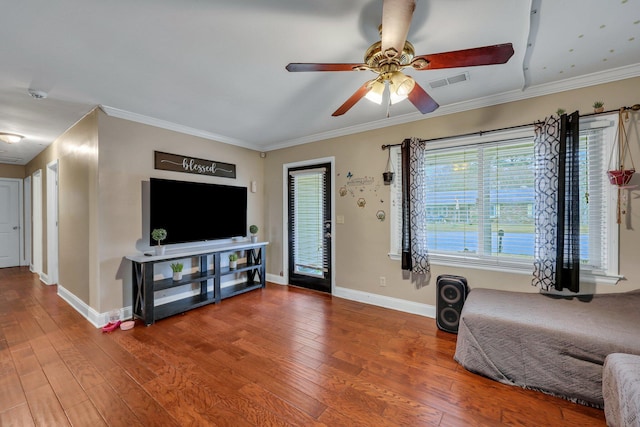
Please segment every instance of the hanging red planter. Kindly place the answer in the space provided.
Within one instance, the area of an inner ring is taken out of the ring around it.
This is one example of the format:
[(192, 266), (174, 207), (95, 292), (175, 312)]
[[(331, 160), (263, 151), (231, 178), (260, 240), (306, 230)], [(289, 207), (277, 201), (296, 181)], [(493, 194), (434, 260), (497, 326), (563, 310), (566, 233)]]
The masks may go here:
[(633, 169), (627, 169), (625, 170), (613, 170), (607, 171), (607, 173), (609, 180), (612, 185), (620, 186), (624, 186), (628, 184), (636, 171)]
[[(632, 159), (628, 140), (624, 122), (629, 120), (629, 114), (626, 110), (626, 117), (622, 117), (625, 115), (625, 106), (619, 110), (618, 117), (618, 127), (616, 132), (615, 141), (612, 147), (611, 155), (609, 161), (609, 167), (618, 167), (618, 169), (610, 169), (607, 173), (610, 183), (619, 187), (626, 186), (630, 181), (635, 172), (635, 166)], [(632, 168), (628, 169), (623, 166), (627, 157), (630, 160)], [(617, 147), (617, 155), (618, 159), (614, 160), (614, 153)]]

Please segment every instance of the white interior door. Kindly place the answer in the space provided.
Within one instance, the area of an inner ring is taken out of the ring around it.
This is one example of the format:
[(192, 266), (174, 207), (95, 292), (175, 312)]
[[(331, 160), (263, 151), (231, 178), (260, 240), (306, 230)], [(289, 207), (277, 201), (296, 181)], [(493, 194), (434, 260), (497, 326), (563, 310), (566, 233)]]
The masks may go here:
[(0, 268), (17, 266), (20, 265), (20, 183), (16, 180), (12, 180), (0, 179)]

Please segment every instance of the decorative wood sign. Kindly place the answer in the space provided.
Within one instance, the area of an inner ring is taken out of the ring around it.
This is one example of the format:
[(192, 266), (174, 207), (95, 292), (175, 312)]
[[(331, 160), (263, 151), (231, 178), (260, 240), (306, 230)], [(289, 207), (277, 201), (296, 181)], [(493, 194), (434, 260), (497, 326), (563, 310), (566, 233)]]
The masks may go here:
[(232, 178), (236, 179), (236, 165), (225, 163), (179, 155), (154, 151), (155, 161), (155, 169), (172, 171), (212, 176)]

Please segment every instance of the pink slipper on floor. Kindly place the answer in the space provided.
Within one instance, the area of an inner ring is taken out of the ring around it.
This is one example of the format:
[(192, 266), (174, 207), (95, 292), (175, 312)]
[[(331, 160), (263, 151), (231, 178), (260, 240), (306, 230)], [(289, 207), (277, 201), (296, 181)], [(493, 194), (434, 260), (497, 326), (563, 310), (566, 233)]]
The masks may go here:
[(132, 329), (135, 325), (135, 322), (132, 320), (128, 320), (130, 321), (125, 321), (121, 323), (120, 328), (120, 329), (124, 331)]
[(102, 332), (111, 332), (118, 328), (120, 325), (121, 323), (122, 322), (118, 320), (117, 322), (113, 323), (110, 322), (102, 328)]

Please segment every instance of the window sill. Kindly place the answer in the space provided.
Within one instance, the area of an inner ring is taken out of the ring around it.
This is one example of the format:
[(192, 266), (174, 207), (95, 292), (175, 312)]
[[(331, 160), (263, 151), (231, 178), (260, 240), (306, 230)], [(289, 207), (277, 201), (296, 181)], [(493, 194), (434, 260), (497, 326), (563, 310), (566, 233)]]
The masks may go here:
[[(431, 264), (459, 268), (465, 268), (506, 273), (526, 275), (532, 275), (533, 266), (529, 264), (513, 263), (505, 263), (498, 265), (485, 263), (467, 259), (458, 259), (431, 255), (430, 260)], [(612, 286), (616, 285), (624, 276), (607, 274), (604, 272), (582, 269), (580, 273), (581, 283)], [(389, 259), (400, 261), (402, 256), (394, 253), (388, 253)]]

